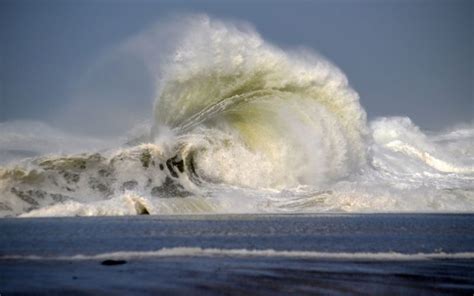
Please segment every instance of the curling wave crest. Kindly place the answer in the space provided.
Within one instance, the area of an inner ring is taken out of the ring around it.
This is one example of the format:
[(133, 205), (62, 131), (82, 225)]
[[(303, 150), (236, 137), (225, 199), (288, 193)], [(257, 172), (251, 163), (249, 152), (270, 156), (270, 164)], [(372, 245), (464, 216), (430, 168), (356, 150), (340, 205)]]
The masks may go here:
[[(418, 211), (474, 211), (474, 127), (469, 126), (443, 133), (426, 135), (407, 118), (397, 117), (376, 119), (368, 124), (357, 93), (350, 87), (344, 74), (325, 59), (307, 51), (285, 51), (266, 42), (248, 25), (223, 22), (203, 16), (188, 17), (177, 26), (170, 25), (161, 31), (148, 31), (132, 41), (131, 47), (139, 48), (157, 79), (153, 121), (148, 132), (119, 147), (79, 154), (48, 154), (40, 149), (42, 155), (0, 166), (0, 216), (122, 215), (147, 214), (296, 212), (359, 211), (363, 212)], [(159, 58), (153, 53), (154, 44), (169, 43)], [(7, 147), (10, 154), (23, 149), (9, 141)]]

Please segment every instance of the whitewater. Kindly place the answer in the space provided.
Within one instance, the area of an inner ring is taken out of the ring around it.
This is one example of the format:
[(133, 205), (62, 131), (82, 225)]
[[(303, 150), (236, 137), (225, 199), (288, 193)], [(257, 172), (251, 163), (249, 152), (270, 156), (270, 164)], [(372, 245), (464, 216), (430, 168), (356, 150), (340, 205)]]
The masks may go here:
[[(99, 141), (78, 138), (34, 124), (13, 125), (7, 122), (0, 124), (0, 217), (132, 215), (150, 214), (253, 213), (388, 212), (474, 212), (474, 127), (472, 123), (440, 132), (424, 132), (408, 117), (382, 117), (369, 122), (356, 91), (351, 88), (344, 73), (324, 58), (307, 50), (283, 50), (265, 41), (251, 26), (199, 16), (185, 19), (179, 24), (145, 32), (127, 43), (127, 48), (139, 49), (156, 80), (156, 99), (149, 125), (126, 141), (109, 146)], [(55, 141), (66, 141), (70, 147), (82, 147), (84, 151), (64, 150), (62, 154), (52, 153)], [(164, 43), (156, 56), (154, 45)]]

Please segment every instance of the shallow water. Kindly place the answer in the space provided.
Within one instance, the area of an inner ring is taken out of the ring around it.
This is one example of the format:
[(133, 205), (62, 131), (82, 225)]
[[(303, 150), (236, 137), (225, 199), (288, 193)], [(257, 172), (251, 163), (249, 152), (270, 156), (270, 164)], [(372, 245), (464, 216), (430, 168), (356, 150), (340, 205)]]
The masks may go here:
[(294, 293), (355, 294), (445, 294), (472, 293), (474, 289), (474, 215), (454, 214), (335, 214), (300, 215), (242, 215), (152, 216), (75, 218), (29, 218), (0, 220), (0, 286), (4, 294), (101, 293), (105, 292), (179, 294), (189, 293), (216, 294), (240, 294), (247, 293), (267, 295)]

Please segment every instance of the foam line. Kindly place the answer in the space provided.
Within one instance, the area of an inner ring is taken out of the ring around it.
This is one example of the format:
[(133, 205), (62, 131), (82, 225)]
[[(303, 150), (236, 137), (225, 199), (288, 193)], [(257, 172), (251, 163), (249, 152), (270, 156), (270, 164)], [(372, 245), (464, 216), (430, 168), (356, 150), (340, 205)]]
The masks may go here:
[(394, 252), (377, 252), (373, 253), (367, 252), (357, 252), (353, 253), (339, 252), (294, 251), (285, 251), (270, 249), (224, 249), (210, 248), (188, 247), (177, 247), (173, 248), (164, 248), (154, 251), (129, 251), (104, 253), (93, 255), (84, 255), (80, 254), (71, 256), (47, 256), (25, 255), (4, 255), (0, 256), (0, 260), (53, 260), (66, 261), (70, 260), (74, 261), (116, 259), (138, 259), (136, 260), (169, 257), (270, 257), (287, 258), (292, 259), (305, 258), (309, 259), (348, 260), (402, 261), (423, 260), (452, 259), (465, 259), (469, 260), (474, 259), (474, 252), (468, 252), (446, 253), (442, 252), (436, 253), (416, 253), (410, 254)]

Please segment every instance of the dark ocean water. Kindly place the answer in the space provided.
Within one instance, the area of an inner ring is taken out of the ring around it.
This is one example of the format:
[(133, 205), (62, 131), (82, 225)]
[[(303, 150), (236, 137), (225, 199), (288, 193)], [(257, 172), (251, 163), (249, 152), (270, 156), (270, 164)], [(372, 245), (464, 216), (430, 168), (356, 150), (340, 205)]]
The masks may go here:
[(304, 294), (375, 294), (408, 295), (459, 294), (470, 295), (474, 294), (474, 215), (454, 214), (331, 214), (327, 215), (253, 215), (153, 216), (11, 219), (0, 219), (0, 295), (25, 294), (153, 294), (157, 295), (194, 294), (228, 295), (243, 294), (271, 295)]

